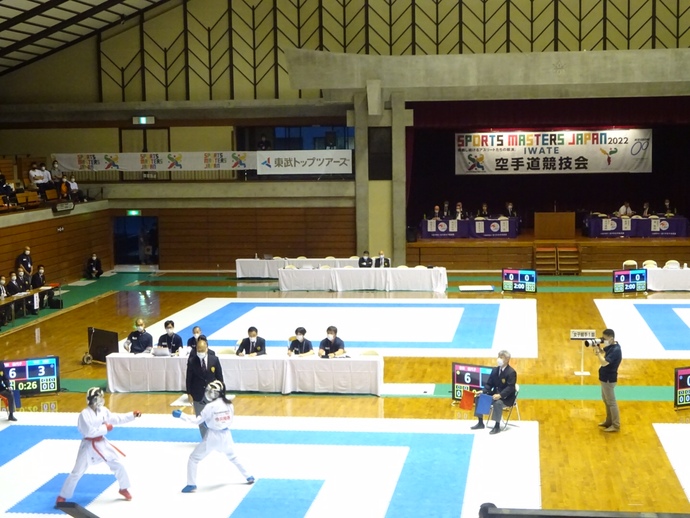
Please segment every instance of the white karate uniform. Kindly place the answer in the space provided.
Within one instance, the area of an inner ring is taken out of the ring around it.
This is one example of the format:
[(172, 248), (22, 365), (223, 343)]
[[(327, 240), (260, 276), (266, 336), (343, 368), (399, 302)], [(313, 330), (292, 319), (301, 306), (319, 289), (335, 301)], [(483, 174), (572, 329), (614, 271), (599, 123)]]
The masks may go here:
[(89, 466), (105, 462), (117, 478), (121, 490), (130, 488), (130, 482), (126, 471), (119, 458), (121, 453), (105, 438), (107, 431), (106, 424), (117, 425), (133, 421), (135, 418), (132, 412), (125, 414), (111, 413), (105, 406), (95, 412), (90, 406), (80, 413), (78, 420), (78, 430), (83, 435), (74, 468), (65, 481), (59, 495), (66, 499), (71, 498), (78, 482)]
[(190, 455), (187, 468), (187, 484), (195, 486), (198, 463), (214, 450), (225, 454), (229, 461), (235, 465), (245, 479), (251, 475), (238, 460), (234, 448), (234, 442), (229, 428), (234, 416), (234, 408), (232, 404), (227, 404), (222, 398), (218, 398), (205, 405), (200, 415), (195, 417), (182, 413), (181, 418), (190, 423), (197, 425), (205, 423), (208, 430), (205, 436)]

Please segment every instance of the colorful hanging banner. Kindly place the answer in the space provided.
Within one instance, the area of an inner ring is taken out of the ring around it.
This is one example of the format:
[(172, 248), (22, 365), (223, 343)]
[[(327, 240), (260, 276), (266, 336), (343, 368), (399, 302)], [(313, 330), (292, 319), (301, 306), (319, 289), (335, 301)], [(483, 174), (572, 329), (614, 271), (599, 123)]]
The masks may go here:
[(110, 171), (114, 170), (125, 171), (198, 171), (221, 170), (251, 170), (256, 169), (256, 153), (244, 151), (220, 151), (218, 152), (170, 152), (148, 153), (94, 153), (72, 154), (55, 154), (54, 159), (58, 161), (59, 169), (66, 171)]
[(519, 174), (625, 173), (652, 173), (652, 129), (607, 129), (601, 130), (524, 132), (456, 133), (456, 175)]

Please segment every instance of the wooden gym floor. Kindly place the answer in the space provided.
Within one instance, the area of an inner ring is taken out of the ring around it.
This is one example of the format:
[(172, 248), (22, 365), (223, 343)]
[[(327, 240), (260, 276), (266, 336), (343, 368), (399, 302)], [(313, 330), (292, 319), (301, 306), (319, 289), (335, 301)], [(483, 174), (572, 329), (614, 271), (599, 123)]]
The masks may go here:
[[(603, 419), (603, 404), (596, 396), (596, 359), (587, 354), (585, 368), (594, 374), (584, 379), (573, 374), (580, 368), (580, 347), (569, 340), (570, 329), (602, 329), (606, 326), (593, 300), (615, 298), (610, 291), (610, 274), (588, 276), (543, 278), (537, 295), (538, 359), (513, 359), (521, 386), (532, 386), (534, 398), (523, 397), (520, 402), (521, 419), (539, 422), (542, 509), (555, 509), (690, 513), (690, 504), (669, 460), (654, 429), (653, 423), (690, 423), (690, 412), (675, 412), (672, 401), (647, 396), (645, 392), (672, 385), (673, 368), (689, 365), (690, 360), (624, 360), (620, 370), (619, 395), (627, 387), (639, 387), (638, 396), (621, 401), (622, 429), (618, 434), (603, 434), (597, 425)], [(65, 380), (92, 380), (99, 385), (106, 377), (104, 364), (81, 365), (81, 359), (86, 349), (87, 326), (118, 331), (121, 339), (132, 329), (133, 319), (140, 316), (152, 324), (207, 297), (277, 297), (276, 282), (238, 282), (228, 275), (119, 274), (120, 280), (128, 275), (134, 280), (113, 290), (113, 281), (102, 279), (79, 301), (73, 299), (65, 310), (47, 312), (37, 319), (17, 322), (16, 328), (3, 328), (0, 339), (4, 359), (23, 358), (52, 354), (60, 356), (62, 376)], [(260, 416), (367, 417), (378, 418), (473, 419), (453, 405), (448, 397), (390, 397), (241, 395), (241, 414)], [(385, 383), (424, 383), (449, 384), (450, 360), (446, 358), (385, 358)], [(173, 394), (108, 394), (106, 404), (114, 411), (140, 410), (146, 413), (169, 414)], [(83, 392), (62, 392), (56, 395), (25, 399), (19, 417), (26, 411), (41, 411), (45, 404), (54, 404), (59, 412), (78, 412), (85, 406)], [(498, 285), (498, 274), (450, 274), (449, 299), (502, 299), (501, 292), (475, 294), (459, 293), (457, 285), (492, 283)], [(489, 483), (510, 484), (511, 479), (520, 476), (521, 466), (510, 464), (511, 451), (505, 451), (506, 464)], [(587, 397), (573, 399), (563, 395), (582, 385), (594, 387)], [(457, 360), (492, 365), (493, 359), (466, 357)], [(366, 293), (366, 297), (393, 297), (397, 294)], [(333, 294), (311, 292), (308, 296), (332, 298)], [(674, 298), (690, 298), (690, 294), (674, 294)]]

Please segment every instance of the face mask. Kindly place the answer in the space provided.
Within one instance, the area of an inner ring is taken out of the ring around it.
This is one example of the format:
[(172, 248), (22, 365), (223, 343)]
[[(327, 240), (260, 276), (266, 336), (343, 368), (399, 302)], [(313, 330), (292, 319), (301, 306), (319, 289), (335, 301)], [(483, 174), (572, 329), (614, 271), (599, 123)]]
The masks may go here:
[(512, 205), (508, 205), (508, 210), (512, 210), (513, 206)]
[(137, 326), (137, 331), (142, 332), (144, 331), (144, 326)]
[(207, 357), (207, 353), (203, 352), (205, 353), (197, 353), (198, 357), (202, 360), (203, 360)]
[(75, 178), (71, 178), (70, 181), (71, 182), (75, 182)]
[(25, 251), (25, 253), (27, 256), (30, 255), (30, 251)]
[(92, 256), (92, 260), (96, 260), (98, 258), (96, 256)]
[(384, 258), (384, 254), (380, 254), (379, 258), (380, 256), (380, 258)]
[(504, 362), (502, 358), (497, 358), (497, 363), (498, 367), (502, 367), (504, 364)]
[(334, 342), (335, 336), (335, 335), (330, 334), (328, 335), (327, 336), (328, 340), (332, 342), (333, 340)]
[(197, 339), (201, 336), (200, 333), (194, 333), (193, 335), (195, 339)]
[(16, 276), (12, 276), (11, 279), (11, 281), (16, 281)]
[(304, 338), (304, 336), (302, 335), (297, 335), (296, 338), (299, 342), (303, 342)]
[(44, 274), (44, 270), (42, 269), (40, 269), (39, 272), (39, 274), (43, 275)]
[(41, 169), (43, 171), (45, 171), (45, 166), (42, 166)]
[(23, 275), (23, 272), (20, 272), (19, 275), (20, 278), (23, 277), (24, 273)]
[(0, 285), (5, 285), (6, 281), (3, 279), (4, 280), (0, 280)]
[(370, 258), (368, 257), (370, 256), (365, 254), (363, 257), (366, 259)]
[(174, 329), (167, 329), (167, 332), (168, 336), (173, 336), (174, 334)]

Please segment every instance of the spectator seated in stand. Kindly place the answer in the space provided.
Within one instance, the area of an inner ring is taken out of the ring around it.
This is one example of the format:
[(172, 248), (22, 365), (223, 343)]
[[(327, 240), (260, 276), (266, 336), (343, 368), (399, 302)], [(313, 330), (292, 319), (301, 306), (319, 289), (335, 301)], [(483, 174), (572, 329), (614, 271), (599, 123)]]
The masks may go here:
[(87, 263), (85, 275), (87, 279), (98, 279), (103, 273), (101, 262), (94, 251), (91, 256)]
[(67, 200), (71, 199), (71, 187), (67, 177), (63, 175), (59, 183), (59, 191), (58, 193), (61, 200)]
[(72, 174), (69, 181), (70, 191), (70, 196), (73, 201), (86, 202), (87, 199), (83, 192), (79, 188), (75, 178), (73, 174)]
[(62, 180), (62, 178), (66, 175), (60, 170), (57, 159), (52, 162), (52, 166), (50, 171), (52, 178), (53, 182), (57, 187)]

